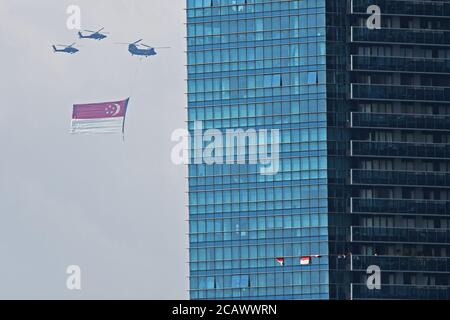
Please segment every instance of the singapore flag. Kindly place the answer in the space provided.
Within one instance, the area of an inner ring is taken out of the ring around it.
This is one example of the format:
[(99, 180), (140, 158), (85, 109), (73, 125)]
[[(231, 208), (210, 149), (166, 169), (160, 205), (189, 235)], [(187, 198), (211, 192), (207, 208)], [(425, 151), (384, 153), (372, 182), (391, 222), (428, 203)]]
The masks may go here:
[(310, 265), (311, 263), (311, 257), (309, 256), (304, 256), (300, 258), (300, 264), (303, 265)]
[(119, 101), (85, 104), (77, 104), (73, 106), (73, 110), (71, 126), (71, 133), (76, 134), (86, 134), (109, 133), (124, 133), (125, 118), (129, 99)]
[(285, 259), (283, 257), (279, 257), (275, 259), (277, 263), (281, 266), (284, 266), (285, 262)]

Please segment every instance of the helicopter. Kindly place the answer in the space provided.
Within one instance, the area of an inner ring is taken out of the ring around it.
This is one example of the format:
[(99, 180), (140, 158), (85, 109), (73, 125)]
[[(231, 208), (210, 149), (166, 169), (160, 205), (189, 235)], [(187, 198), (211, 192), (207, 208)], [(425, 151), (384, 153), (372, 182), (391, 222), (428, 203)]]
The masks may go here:
[[(77, 43), (74, 43), (70, 45), (53, 45), (52, 47), (55, 53), (63, 53), (74, 54), (80, 51), (76, 48), (73, 46)], [(64, 47), (63, 49), (59, 49), (56, 47)]]
[(83, 31), (88, 32), (92, 34), (87, 35), (83, 35), (82, 32), (78, 32), (78, 35), (80, 39), (88, 39), (99, 40), (99, 41), (104, 39), (107, 38), (107, 33), (101, 33), (101, 31), (105, 29), (104, 27), (97, 31), (85, 30)]
[[(139, 40), (132, 43), (115, 43), (118, 44), (123, 44), (128, 45), (128, 50), (131, 54), (132, 56), (136, 55), (137, 56), (142, 56), (147, 57), (157, 55), (156, 49), (167, 49), (170, 47), (161, 47), (157, 48), (149, 46), (145, 44), (139, 43), (144, 39)], [(146, 47), (144, 48), (141, 47)]]

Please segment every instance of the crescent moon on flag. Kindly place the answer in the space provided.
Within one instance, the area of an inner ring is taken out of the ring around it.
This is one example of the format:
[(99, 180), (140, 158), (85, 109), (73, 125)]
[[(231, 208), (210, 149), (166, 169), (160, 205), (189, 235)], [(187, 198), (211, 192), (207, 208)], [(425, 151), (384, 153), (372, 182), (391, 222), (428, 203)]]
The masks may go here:
[(120, 113), (121, 109), (121, 105), (116, 103), (113, 105), (116, 107), (116, 111), (110, 116), (113, 117), (114, 117)]

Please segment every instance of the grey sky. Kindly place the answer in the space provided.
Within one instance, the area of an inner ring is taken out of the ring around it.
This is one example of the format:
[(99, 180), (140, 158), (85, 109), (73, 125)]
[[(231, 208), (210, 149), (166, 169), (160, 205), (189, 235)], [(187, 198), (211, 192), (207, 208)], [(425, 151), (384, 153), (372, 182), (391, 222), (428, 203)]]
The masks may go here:
[[(185, 168), (174, 166), (170, 160), (172, 130), (185, 126), (185, 61), (184, 0), (1, 0), (0, 5), (0, 148), (0, 298), (58, 298), (65, 299), (90, 298), (187, 299), (187, 253), (185, 193)], [(128, 98), (131, 91), (125, 144), (119, 136), (70, 136), (69, 131), (72, 104)], [(79, 4), (82, 11), (82, 27), (89, 29), (105, 27), (111, 37), (101, 42), (76, 39), (76, 31), (66, 29), (66, 9), (69, 4)], [(173, 47), (141, 63), (129, 55), (126, 46), (115, 46), (113, 42), (130, 42), (142, 38), (150, 45)], [(74, 293), (66, 289), (66, 267), (73, 263), (82, 267), (82, 290)], [(51, 44), (69, 44), (76, 41), (81, 46), (79, 54), (73, 56), (53, 54)], [(132, 89), (132, 81), (137, 67), (137, 84)]]

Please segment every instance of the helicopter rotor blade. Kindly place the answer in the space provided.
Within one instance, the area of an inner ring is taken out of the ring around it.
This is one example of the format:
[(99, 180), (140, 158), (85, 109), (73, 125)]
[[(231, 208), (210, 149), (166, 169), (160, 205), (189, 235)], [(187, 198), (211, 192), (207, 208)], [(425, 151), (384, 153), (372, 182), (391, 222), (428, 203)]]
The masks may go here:
[(136, 44), (142, 41), (144, 39), (141, 39), (137, 41), (131, 44)]
[(143, 46), (148, 47), (146, 48), (161, 49), (169, 49), (172, 47), (155, 47), (144, 44), (140, 44)]
[(95, 32), (96, 33), (98, 33), (105, 29), (105, 27), (102, 27), (102, 28)]
[(84, 31), (92, 33), (97, 33), (94, 31), (85, 29)]

